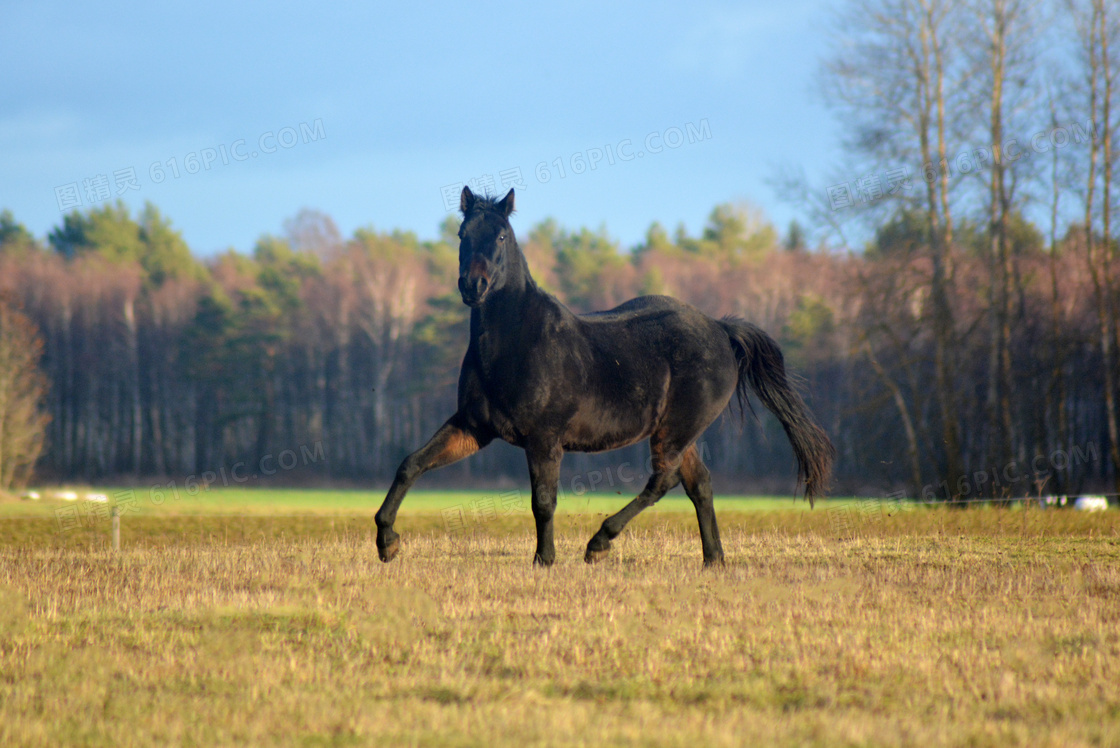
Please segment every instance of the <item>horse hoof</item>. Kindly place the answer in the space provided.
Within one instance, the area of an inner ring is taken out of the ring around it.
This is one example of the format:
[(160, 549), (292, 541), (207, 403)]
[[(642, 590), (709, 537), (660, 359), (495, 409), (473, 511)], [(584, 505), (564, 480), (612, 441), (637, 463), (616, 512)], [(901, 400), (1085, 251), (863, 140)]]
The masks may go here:
[(398, 553), (400, 549), (400, 540), (398, 536), (392, 540), (387, 546), (383, 548), (379, 545), (378, 549), (379, 557), (382, 562), (387, 563), (393, 559)]
[(609, 548), (602, 550), (593, 550), (589, 549), (586, 551), (584, 560), (588, 564), (592, 564), (597, 563), (605, 558), (609, 555)]
[(724, 557), (722, 555), (711, 559), (707, 558), (704, 559), (704, 569), (710, 569), (721, 568), (725, 567)]

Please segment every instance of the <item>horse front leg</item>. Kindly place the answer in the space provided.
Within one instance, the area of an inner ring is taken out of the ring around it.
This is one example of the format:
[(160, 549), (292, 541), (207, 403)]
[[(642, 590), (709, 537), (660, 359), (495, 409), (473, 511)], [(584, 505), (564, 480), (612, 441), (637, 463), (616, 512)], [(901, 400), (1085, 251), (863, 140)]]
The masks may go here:
[(385, 499), (374, 518), (379, 532), (376, 540), (380, 561), (390, 562), (399, 553), (400, 539), (394, 528), (397, 512), (407, 492), (419, 476), (430, 470), (451, 464), (476, 452), (491, 440), (469, 426), (465, 417), (458, 413), (448, 420), (424, 446), (407, 457), (401, 464)]
[(534, 559), (534, 565), (545, 567), (551, 566), (555, 560), (554, 530), (553, 521), (556, 505), (560, 468), (563, 452), (558, 443), (546, 446), (526, 449), (532, 490), (532, 506), (537, 532), (537, 544)]

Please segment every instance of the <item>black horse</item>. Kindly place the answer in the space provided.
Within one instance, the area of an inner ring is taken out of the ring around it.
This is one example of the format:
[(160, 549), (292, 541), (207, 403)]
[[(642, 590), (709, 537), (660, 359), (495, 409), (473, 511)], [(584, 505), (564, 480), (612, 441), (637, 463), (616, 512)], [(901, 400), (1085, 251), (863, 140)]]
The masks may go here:
[(753, 324), (730, 318), (714, 320), (691, 306), (665, 296), (640, 296), (609, 311), (578, 316), (535, 284), (508, 220), (515, 207), (513, 189), (503, 198), (476, 197), (466, 186), (461, 193), (459, 288), (464, 303), (471, 307), (470, 336), (458, 383), (458, 409), (427, 444), (404, 460), (376, 517), (378, 556), (387, 563), (399, 552), (400, 540), (393, 523), (405, 494), (420, 474), (470, 456), (497, 437), (526, 450), (537, 534), (535, 563), (546, 566), (554, 562), (553, 522), (561, 460), (565, 451), (599, 452), (649, 439), (653, 471), (643, 491), (618, 513), (606, 519), (588, 544), (584, 560), (595, 563), (608, 553), (610, 543), (635, 516), (681, 482), (697, 511), (705, 566), (723, 561), (709, 472), (696, 450), (695, 440), (727, 406), (733, 394), (746, 404), (748, 387), (782, 423), (798, 462), (798, 477), (810, 502), (827, 488), (834, 448), (786, 377), (782, 353), (773, 339)]

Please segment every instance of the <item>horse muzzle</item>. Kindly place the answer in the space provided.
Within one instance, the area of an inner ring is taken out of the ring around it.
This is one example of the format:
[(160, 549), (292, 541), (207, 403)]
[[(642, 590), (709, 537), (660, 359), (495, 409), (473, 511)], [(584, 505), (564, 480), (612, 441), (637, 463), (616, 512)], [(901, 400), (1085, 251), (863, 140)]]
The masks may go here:
[(476, 307), (482, 304), (490, 288), (489, 280), (483, 275), (472, 277), (460, 277), (458, 284), (459, 290), (464, 304), (472, 307)]

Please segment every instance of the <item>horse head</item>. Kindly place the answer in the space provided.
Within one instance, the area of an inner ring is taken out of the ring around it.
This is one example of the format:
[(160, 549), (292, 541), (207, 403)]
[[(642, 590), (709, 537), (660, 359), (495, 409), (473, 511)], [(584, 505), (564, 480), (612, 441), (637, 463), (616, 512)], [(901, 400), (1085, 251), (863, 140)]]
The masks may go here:
[(458, 287), (464, 303), (472, 307), (481, 306), (486, 299), (514, 279), (517, 263), (510, 261), (519, 250), (508, 218), (514, 210), (514, 191), (512, 187), (504, 198), (478, 197), (465, 185), (461, 194), (460, 209), (464, 217), (458, 233), (460, 239)]

